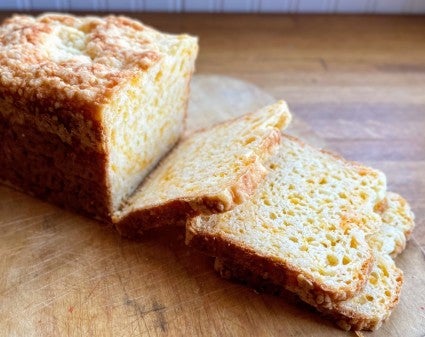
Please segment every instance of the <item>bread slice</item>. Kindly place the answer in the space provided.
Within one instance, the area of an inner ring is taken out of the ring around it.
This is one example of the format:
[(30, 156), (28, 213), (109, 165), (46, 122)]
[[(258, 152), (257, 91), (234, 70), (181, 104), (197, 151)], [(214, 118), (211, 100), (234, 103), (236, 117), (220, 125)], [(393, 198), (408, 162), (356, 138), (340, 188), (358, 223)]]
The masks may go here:
[[(313, 306), (326, 317), (335, 322), (338, 326), (344, 330), (377, 330), (390, 315), (392, 310), (398, 303), (403, 281), (403, 274), (401, 270), (395, 266), (394, 262), (388, 255), (382, 254), (374, 254), (374, 261), (368, 281), (363, 289), (353, 297), (345, 301), (335, 302), (323, 296), (323, 303), (303, 300)], [(281, 285), (271, 281), (266, 275), (260, 275), (233, 261), (216, 258), (214, 268), (223, 278), (236, 280), (255, 288), (284, 298), (288, 296), (288, 291)]]
[[(396, 256), (394, 252), (400, 253), (404, 248), (407, 240), (414, 226), (413, 215), (407, 202), (396, 193), (388, 192), (385, 199), (381, 202), (377, 208), (382, 217), (383, 223), (380, 231), (368, 239), (370, 246), (374, 252), (375, 260), (365, 288), (351, 299), (339, 302), (325, 301), (319, 305), (312, 303), (317, 309), (336, 321), (339, 326), (346, 330), (377, 330), (390, 315), (392, 310), (398, 302), (403, 281), (403, 273), (396, 266), (390, 255)], [(282, 294), (282, 287), (276, 284), (272, 284), (269, 280), (254, 274), (242, 266), (236, 264), (232, 261), (227, 261), (216, 259), (214, 267), (223, 278), (242, 280), (252, 286), (271, 290), (275, 293)], [(394, 247), (403, 247), (394, 251)]]
[(36, 17), (17, 15), (5, 20), (0, 26), (0, 181), (31, 194), (72, 210), (109, 221), (124, 199), (133, 192), (142, 180), (179, 139), (184, 127), (190, 82), (198, 49), (197, 38), (187, 35), (174, 35), (162, 33), (137, 21), (122, 16), (86, 17), (50, 13)]
[(224, 212), (243, 202), (254, 193), (257, 186), (263, 179), (267, 171), (263, 164), (272, 154), (279, 144), (281, 131), (290, 123), (291, 116), (285, 102), (280, 101), (258, 111), (195, 133), (183, 141), (165, 158), (142, 186), (128, 201), (125, 207), (115, 215), (114, 220), (117, 229), (122, 235), (134, 237), (146, 229), (171, 224), (184, 224), (188, 216)]
[(376, 252), (374, 255), (375, 259), (374, 264), (365, 287), (361, 292), (351, 299), (337, 303), (329, 303), (327, 307), (323, 306), (318, 307), (319, 311), (329, 315), (343, 330), (377, 330), (390, 315), (393, 309), (398, 303), (403, 281), (403, 273), (400, 269), (396, 267), (395, 263), (389, 255)]
[(318, 308), (324, 312), (331, 314), (337, 321), (339, 326), (347, 330), (377, 330), (390, 315), (393, 309), (398, 303), (403, 281), (403, 274), (390, 256), (394, 257), (403, 251), (414, 227), (414, 216), (408, 203), (399, 195), (389, 191), (385, 198), (376, 205), (375, 209), (382, 219), (382, 227), (378, 232), (368, 237), (368, 242), (375, 256), (375, 262), (364, 289), (352, 299), (332, 305), (328, 308)]
[(373, 264), (373, 257), (364, 233), (371, 234), (379, 230), (382, 222), (380, 216), (374, 212), (374, 206), (385, 197), (386, 183), (385, 176), (380, 172), (313, 148), (290, 136), (284, 136), (279, 152), (269, 163), (270, 173), (253, 198), (229, 212), (210, 216), (199, 216), (188, 221), (186, 239), (188, 244), (210, 255), (236, 262), (250, 270), (255, 274), (265, 276), (274, 282), (299, 295), (303, 300), (320, 305), (325, 301), (341, 301), (352, 297), (363, 288)]
[(371, 246), (382, 254), (387, 254), (393, 257), (395, 257), (405, 249), (406, 243), (410, 236), (414, 227), (414, 215), (409, 205), (398, 193), (388, 192), (385, 199), (376, 205), (375, 210), (381, 216), (383, 223), (379, 232), (372, 235), (368, 240)]

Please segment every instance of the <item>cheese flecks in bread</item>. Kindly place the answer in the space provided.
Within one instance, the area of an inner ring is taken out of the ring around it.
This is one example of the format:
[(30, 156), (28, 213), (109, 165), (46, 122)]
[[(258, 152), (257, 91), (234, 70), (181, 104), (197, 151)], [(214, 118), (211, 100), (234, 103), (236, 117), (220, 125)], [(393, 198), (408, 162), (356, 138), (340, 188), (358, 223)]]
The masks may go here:
[(339, 318), (338, 323), (342, 328), (356, 330), (377, 330), (389, 316), (399, 300), (403, 279), (403, 273), (395, 264), (391, 257), (395, 257), (403, 251), (414, 227), (414, 215), (409, 205), (406, 200), (396, 193), (388, 192), (385, 198), (375, 206), (375, 211), (382, 217), (382, 227), (378, 232), (368, 237), (368, 242), (375, 255), (375, 262), (365, 287), (360, 293), (350, 300), (336, 304), (333, 313)]
[(285, 102), (280, 101), (258, 111), (195, 133), (179, 143), (173, 151), (166, 157), (128, 201), (122, 211), (117, 213), (114, 219), (117, 228), (121, 234), (134, 237), (143, 230), (168, 224), (185, 223), (188, 216), (224, 212), (243, 202), (253, 194), (257, 186), (263, 179), (267, 171), (264, 164), (279, 145), (281, 130), (289, 124), (291, 116)]
[(188, 221), (187, 230), (187, 243), (213, 256), (236, 261), (259, 275), (265, 275), (273, 281), (296, 293), (304, 300), (314, 303), (344, 300), (354, 296), (364, 287), (373, 262), (373, 257), (366, 239), (366, 234), (373, 233), (380, 229), (382, 222), (380, 216), (374, 212), (374, 205), (385, 197), (386, 183), (385, 176), (380, 172), (345, 160), (332, 154), (315, 149), (290, 136), (284, 136), (278, 154), (271, 158), (269, 165), (271, 172), (252, 198), (230, 212), (208, 216), (199, 216)]
[[(375, 208), (382, 218), (383, 224), (379, 232), (368, 238), (368, 242), (374, 254), (374, 262), (365, 287), (351, 299), (344, 301), (336, 302), (310, 303), (334, 320), (340, 327), (346, 330), (377, 330), (389, 316), (399, 300), (403, 278), (403, 273), (395, 264), (390, 255), (395, 256), (393, 247), (403, 247), (396, 252), (401, 253), (406, 241), (414, 227), (413, 214), (407, 202), (399, 195), (389, 191), (385, 197)], [(270, 283), (270, 281), (252, 273), (248, 270), (232, 261), (216, 259), (215, 268), (222, 277), (243, 280), (253, 286), (270, 289), (277, 293), (281, 291), (279, 285)], [(400, 246), (400, 242), (405, 243)]]
[(183, 130), (189, 91), (189, 85), (198, 49), (196, 37), (164, 34), (129, 18), (116, 16), (98, 17), (80, 17), (58, 14), (46, 14), (38, 17), (15, 16), (4, 21), (0, 28), (0, 134), (2, 142), (0, 149), (0, 180), (17, 188), (64, 206), (99, 218), (108, 219), (126, 197), (132, 193), (140, 182), (177, 141)]
[(331, 304), (328, 308), (324, 307), (319, 307), (320, 310), (331, 315), (342, 329), (349, 330), (377, 330), (390, 315), (393, 309), (398, 303), (403, 281), (403, 274), (401, 270), (396, 267), (395, 263), (389, 255), (374, 252), (374, 264), (365, 287), (359, 294), (349, 300)]

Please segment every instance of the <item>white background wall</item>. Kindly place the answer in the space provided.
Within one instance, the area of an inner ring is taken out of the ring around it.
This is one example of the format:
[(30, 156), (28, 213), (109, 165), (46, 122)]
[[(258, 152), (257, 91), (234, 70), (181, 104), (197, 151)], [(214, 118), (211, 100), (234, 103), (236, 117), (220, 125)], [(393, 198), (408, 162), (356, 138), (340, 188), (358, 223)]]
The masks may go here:
[(306, 12), (329, 13), (425, 13), (425, 0), (0, 0), (0, 9), (25, 10), (105, 10), (115, 11), (119, 10), (183, 12), (199, 11), (208, 12), (280, 12), (299, 13)]

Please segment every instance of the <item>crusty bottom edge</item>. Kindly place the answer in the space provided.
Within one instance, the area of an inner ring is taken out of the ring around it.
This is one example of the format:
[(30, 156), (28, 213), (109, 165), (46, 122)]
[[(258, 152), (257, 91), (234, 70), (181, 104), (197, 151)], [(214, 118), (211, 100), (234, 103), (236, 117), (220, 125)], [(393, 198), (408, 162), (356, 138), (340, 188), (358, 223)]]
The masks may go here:
[[(270, 294), (284, 298), (296, 295), (282, 286), (281, 286), (274, 283), (268, 279), (265, 279), (253, 273), (244, 267), (234, 263), (217, 258), (216, 257), (214, 264), (214, 269), (222, 278), (238, 282), (251, 287), (255, 289), (259, 292)], [(340, 312), (336, 309), (330, 310), (310, 303), (323, 317), (332, 321), (341, 329), (347, 331), (358, 331), (363, 330), (374, 331), (380, 328), (383, 323), (388, 319), (392, 311), (399, 301), (402, 282), (402, 277), (396, 291), (396, 295), (394, 300), (389, 307), (388, 314), (381, 320), (372, 319), (367, 317), (360, 316), (353, 312)]]

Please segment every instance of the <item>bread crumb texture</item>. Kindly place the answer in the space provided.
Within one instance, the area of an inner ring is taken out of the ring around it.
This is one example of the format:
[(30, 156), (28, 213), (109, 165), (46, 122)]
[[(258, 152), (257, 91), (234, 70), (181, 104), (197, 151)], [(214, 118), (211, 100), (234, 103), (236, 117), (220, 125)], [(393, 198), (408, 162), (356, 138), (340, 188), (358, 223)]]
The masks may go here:
[[(49, 195), (49, 199), (64, 205), (82, 190), (84, 195), (103, 194), (105, 201), (101, 217), (108, 219), (126, 197), (130, 195), (164, 155), (174, 146), (183, 132), (189, 94), (189, 84), (193, 71), (198, 48), (197, 39), (186, 34), (178, 35), (164, 34), (129, 18), (113, 16), (99, 17), (77, 17), (59, 14), (46, 14), (38, 17), (16, 16), (5, 20), (0, 27), (0, 113), (8, 140), (2, 150), (7, 153), (3, 159), (3, 178), (17, 186), (31, 186), (39, 183), (32, 178), (31, 172), (23, 171), (13, 176), (8, 167), (16, 167), (19, 158), (18, 153), (32, 152), (35, 156), (45, 158), (39, 165), (44, 172), (45, 180), (68, 187), (75, 180), (84, 185), (76, 192), (62, 194), (46, 184), (43, 193), (28, 191), (38, 195)], [(86, 166), (73, 161), (77, 176), (72, 176), (68, 170), (61, 172), (50, 165), (50, 161), (62, 161), (58, 156), (68, 158), (66, 162), (82, 157), (91, 159)], [(91, 176), (92, 188), (82, 181), (80, 175), (94, 167)], [(17, 138), (25, 137), (21, 130), (26, 130), (25, 134), (32, 135), (18, 144)], [(46, 151), (46, 143), (53, 148), (67, 150)], [(76, 210), (85, 209), (86, 199), (79, 206)]]
[[(365, 287), (351, 298), (345, 301), (331, 301), (322, 296), (315, 302), (308, 302), (322, 312), (334, 319), (343, 330), (377, 330), (390, 315), (392, 310), (398, 302), (403, 281), (403, 273), (389, 256), (396, 256), (394, 247), (401, 247), (396, 253), (400, 253), (404, 248), (405, 243), (414, 226), (414, 216), (408, 203), (399, 195), (389, 191), (385, 198), (375, 206), (375, 211), (381, 215), (383, 224), (380, 231), (367, 238), (370, 247), (374, 254), (374, 262)], [(281, 294), (281, 287), (277, 284), (264, 279), (234, 261), (216, 259), (215, 268), (223, 278), (235, 278), (243, 280), (254, 286), (273, 290), (276, 294)]]
[[(336, 299), (341, 300), (351, 297), (363, 287), (373, 261), (365, 233), (372, 234), (380, 229), (382, 222), (380, 216), (374, 212), (374, 206), (385, 196), (386, 180), (383, 173), (345, 160), (332, 154), (315, 149), (290, 136), (284, 136), (279, 153), (270, 161), (269, 168), (271, 172), (253, 198), (230, 212), (196, 219), (190, 222), (188, 240), (194, 235), (220, 238), (255, 254), (272, 260), (284, 270), (301, 274), (295, 284), (286, 284), (287, 288), (297, 293), (310, 302), (320, 301), (324, 294), (330, 296), (329, 300)], [(322, 290), (314, 289), (307, 293), (303, 283), (313, 284)]]
[(385, 198), (375, 206), (375, 211), (382, 217), (382, 226), (378, 232), (368, 237), (368, 242), (374, 253), (375, 261), (367, 282), (365, 288), (358, 294), (350, 300), (337, 303), (333, 311), (340, 318), (338, 322), (341, 328), (345, 329), (362, 330), (377, 330), (390, 315), (392, 310), (398, 303), (403, 281), (403, 274), (401, 270), (397, 268), (394, 261), (391, 257), (394, 257), (403, 251), (414, 227), (414, 215), (409, 205), (404, 198), (393, 192), (388, 192)]
[[(258, 111), (195, 133), (183, 141), (166, 157), (132, 197), (128, 201), (128, 205), (117, 219), (136, 210), (145, 209), (163, 205), (174, 200), (184, 200), (191, 203), (193, 207), (202, 208), (202, 202), (209, 198), (216, 200), (215, 204), (221, 206), (216, 211), (226, 211), (245, 200), (253, 193), (260, 177), (251, 179), (255, 186), (249, 185), (250, 177), (244, 176), (248, 174), (264, 176), (266, 171), (264, 163), (274, 152), (280, 141), (280, 130), (286, 127), (292, 118), (285, 102), (280, 101)], [(238, 187), (238, 183), (243, 185), (245, 181), (249, 186)], [(254, 173), (248, 170), (253, 167), (255, 168)], [(205, 211), (209, 205), (204, 205)]]
[(370, 246), (382, 254), (387, 254), (394, 257), (401, 253), (404, 249), (414, 227), (414, 215), (409, 205), (404, 198), (397, 194), (392, 192), (388, 192), (386, 198), (381, 202), (376, 205), (375, 210), (382, 218), (382, 226), (379, 232), (372, 235), (369, 239)]
[[(361, 292), (349, 300), (336, 303), (330, 312), (339, 317), (338, 323), (340, 327), (346, 330), (377, 330), (382, 324), (390, 315), (392, 310), (398, 302), (403, 280), (403, 274), (401, 270), (396, 267), (395, 263), (389, 255), (379, 253), (375, 251), (374, 257), (375, 261), (367, 282), (365, 287)], [(319, 309), (326, 311), (327, 308), (323, 307)]]

